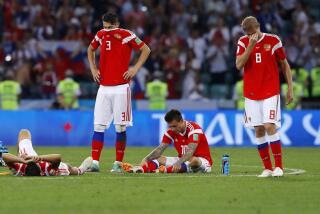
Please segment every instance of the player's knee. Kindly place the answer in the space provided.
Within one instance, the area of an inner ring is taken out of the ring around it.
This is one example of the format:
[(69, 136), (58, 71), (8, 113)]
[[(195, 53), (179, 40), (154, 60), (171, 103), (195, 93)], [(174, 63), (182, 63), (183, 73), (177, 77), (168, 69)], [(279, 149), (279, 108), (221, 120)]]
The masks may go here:
[(195, 157), (191, 157), (189, 161), (190, 165), (190, 167), (195, 168), (197, 168), (201, 166), (201, 160), (200, 162), (199, 158)]
[(126, 130), (126, 126), (124, 125), (115, 125), (115, 129), (117, 133), (125, 132)]
[(266, 131), (264, 126), (257, 126), (256, 125), (255, 130), (256, 137), (261, 137), (265, 136), (265, 133)]
[(165, 156), (161, 156), (157, 159), (160, 165), (166, 165), (166, 157)]
[(107, 127), (105, 126), (107, 125), (95, 124), (94, 125), (94, 131), (97, 132), (104, 132)]
[(264, 123), (264, 127), (268, 135), (272, 135), (276, 133), (276, 128), (275, 124), (270, 123), (266, 123), (265, 125)]
[(18, 136), (18, 142), (20, 142), (22, 140), (27, 139), (31, 140), (31, 134), (29, 130), (27, 129), (21, 129)]

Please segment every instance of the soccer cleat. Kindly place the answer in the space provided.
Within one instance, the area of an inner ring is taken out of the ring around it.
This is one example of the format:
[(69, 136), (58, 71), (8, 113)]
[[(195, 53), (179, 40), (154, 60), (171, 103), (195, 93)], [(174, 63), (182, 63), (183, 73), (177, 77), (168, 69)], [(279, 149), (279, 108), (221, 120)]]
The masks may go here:
[(277, 167), (273, 170), (272, 175), (274, 177), (282, 177), (284, 173), (283, 174), (283, 170), (279, 167)]
[(133, 173), (144, 173), (144, 171), (142, 167), (140, 166), (134, 166), (132, 169)]
[(160, 165), (158, 169), (158, 172), (161, 173), (166, 173), (167, 171), (165, 166), (164, 165)]
[(93, 161), (91, 165), (92, 166), (88, 168), (87, 171), (88, 172), (99, 172), (100, 170), (99, 166), (99, 162), (95, 161)]
[(110, 172), (115, 173), (121, 173), (122, 172), (122, 168), (121, 167), (122, 163), (117, 161), (115, 161), (111, 170), (110, 171)]
[(270, 177), (271, 176), (273, 172), (271, 170), (267, 169), (266, 169), (264, 170), (263, 171), (260, 175), (256, 176), (262, 178)]
[(80, 173), (81, 174), (83, 174), (91, 168), (92, 168), (93, 161), (91, 156), (89, 157), (88, 157), (83, 161), (79, 167)]

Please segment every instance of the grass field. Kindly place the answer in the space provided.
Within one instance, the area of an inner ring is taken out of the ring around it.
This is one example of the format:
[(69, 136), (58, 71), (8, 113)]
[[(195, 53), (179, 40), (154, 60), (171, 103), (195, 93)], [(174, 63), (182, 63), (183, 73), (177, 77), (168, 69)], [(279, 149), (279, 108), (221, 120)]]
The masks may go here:
[[(252, 148), (237, 149), (233, 148), (214, 148), (212, 153), (215, 163), (212, 174), (200, 174), (113, 174), (109, 173), (114, 157), (114, 148), (108, 148), (103, 151), (101, 163), (102, 173), (88, 173), (83, 176), (55, 177), (24, 177), (0, 176), (0, 213), (113, 213), (143, 213), (147, 214), (166, 213), (180, 214), (185, 213), (277, 213), (320, 213), (320, 149), (314, 148), (284, 148), (284, 164), (287, 169), (285, 173), (299, 173), (299, 175), (286, 174), (283, 178), (276, 178), (258, 179), (255, 175), (261, 172), (261, 165), (256, 149)], [(90, 154), (90, 148), (77, 148), (41, 147), (36, 149), (39, 154), (52, 153), (62, 153), (64, 161), (78, 166), (84, 158)], [(135, 163), (139, 163), (142, 157), (149, 152), (152, 148), (136, 148), (132, 147), (127, 149), (126, 156), (126, 161)], [(221, 156), (225, 153), (229, 154), (231, 162), (231, 176), (222, 176), (220, 172)], [(170, 156), (176, 153), (172, 150), (165, 153)], [(299, 172), (293, 169), (303, 169), (304, 173)], [(13, 148), (8, 148), (13, 152)], [(4, 171), (3, 167), (0, 171)]]

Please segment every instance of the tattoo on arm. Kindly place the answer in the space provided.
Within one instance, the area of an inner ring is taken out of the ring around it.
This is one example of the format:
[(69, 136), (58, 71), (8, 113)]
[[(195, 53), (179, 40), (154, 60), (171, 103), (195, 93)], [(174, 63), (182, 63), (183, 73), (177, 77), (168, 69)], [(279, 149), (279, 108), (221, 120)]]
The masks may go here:
[(193, 155), (197, 148), (198, 144), (196, 143), (190, 143), (189, 145), (188, 143), (188, 148), (186, 152), (176, 163), (176, 164), (180, 165), (184, 162), (189, 160)]
[(170, 145), (166, 143), (162, 143), (149, 154), (145, 157), (145, 160), (149, 161), (152, 160), (159, 158), (167, 147)]

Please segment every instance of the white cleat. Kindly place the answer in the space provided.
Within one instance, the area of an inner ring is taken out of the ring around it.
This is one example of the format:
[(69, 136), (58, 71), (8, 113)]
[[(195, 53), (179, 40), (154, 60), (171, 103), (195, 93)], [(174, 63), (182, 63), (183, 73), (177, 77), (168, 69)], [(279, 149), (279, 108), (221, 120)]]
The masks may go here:
[(92, 163), (93, 163), (92, 157), (87, 157), (81, 164), (79, 167), (79, 168), (81, 172), (81, 174), (83, 174), (87, 171), (92, 167)]
[(121, 173), (122, 171), (122, 167), (121, 169), (122, 163), (121, 162), (115, 161), (111, 170), (110, 171), (110, 172), (115, 173)]
[(279, 167), (277, 167), (273, 170), (272, 175), (274, 177), (282, 177), (284, 173), (283, 174), (283, 170)]
[(144, 173), (144, 171), (142, 167), (140, 166), (135, 166), (132, 168), (132, 172), (135, 173)]
[(99, 172), (100, 170), (99, 166), (99, 162), (98, 161), (94, 161), (93, 159), (91, 166), (85, 171), (90, 172)]
[(274, 173), (270, 170), (268, 169), (264, 169), (266, 170), (262, 170), (264, 171), (259, 175), (256, 177), (263, 178), (264, 178), (272, 176), (272, 173)]

